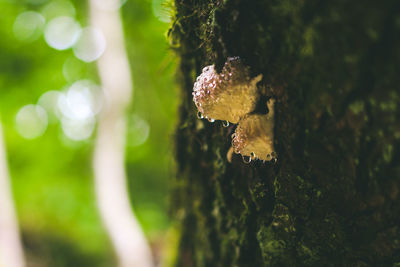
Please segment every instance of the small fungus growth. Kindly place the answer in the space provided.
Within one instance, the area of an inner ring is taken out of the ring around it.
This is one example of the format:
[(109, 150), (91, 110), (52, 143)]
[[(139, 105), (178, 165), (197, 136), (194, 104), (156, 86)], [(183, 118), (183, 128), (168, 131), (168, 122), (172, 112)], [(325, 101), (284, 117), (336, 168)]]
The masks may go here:
[(199, 112), (198, 117), (207, 119), (210, 121), (220, 120), (224, 121), (225, 125), (229, 122), (232, 123), (238, 123), (240, 119), (250, 112), (254, 110), (258, 97), (256, 84), (263, 78), (261, 74), (253, 78), (250, 78), (249, 68), (243, 65), (238, 57), (228, 58), (220, 74), (217, 73), (213, 65), (207, 66), (203, 69), (202, 74), (197, 79), (194, 85), (193, 92), (193, 99)]
[(205, 118), (212, 122), (216, 120), (221, 120), (224, 127), (228, 127), (230, 123), (238, 124), (232, 138), (232, 147), (228, 152), (228, 161), (230, 162), (233, 151), (241, 154), (245, 163), (249, 163), (252, 160), (259, 159), (265, 161), (276, 161), (277, 157), (274, 147), (274, 106), (275, 100), (271, 98), (267, 103), (269, 114), (250, 114), (255, 110), (258, 99), (257, 83), (263, 78), (261, 74), (253, 78), (250, 77), (250, 72), (249, 67), (243, 65), (238, 57), (228, 58), (220, 74), (215, 71), (214, 65), (206, 66), (196, 80), (193, 90), (193, 99), (198, 111), (197, 117), (201, 119)]
[(274, 128), (274, 99), (270, 99), (267, 103), (269, 111), (269, 114), (248, 114), (240, 121), (232, 137), (232, 145), (235, 153), (240, 153), (244, 157), (249, 157), (244, 159), (246, 161), (257, 159), (268, 161), (276, 161), (277, 156), (274, 150), (274, 136), (273, 132)]

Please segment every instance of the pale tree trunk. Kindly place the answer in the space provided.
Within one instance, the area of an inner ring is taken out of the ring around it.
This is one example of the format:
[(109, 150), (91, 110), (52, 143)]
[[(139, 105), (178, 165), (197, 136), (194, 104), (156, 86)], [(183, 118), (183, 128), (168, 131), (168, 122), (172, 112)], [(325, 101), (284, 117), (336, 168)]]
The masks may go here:
[(124, 41), (120, 15), (118, 9), (110, 10), (103, 10), (98, 7), (99, 1), (90, 0), (90, 16), (91, 24), (102, 31), (105, 37), (107, 45), (105, 52), (97, 62), (99, 74), (104, 92), (105, 100), (104, 110), (100, 113), (93, 165), (95, 176), (95, 184), (98, 208), (116, 252), (121, 267), (142, 267), (153, 266), (153, 262), (150, 248), (139, 224), (131, 208), (127, 187), (124, 160), (126, 123), (124, 113), (131, 99), (132, 91), (132, 83), (129, 65), (124, 45)]
[(20, 239), (17, 220), (15, 212), (11, 190), (10, 180), (8, 172), (5, 148), (5, 145), (3, 141), (2, 128), (1, 121), (0, 124), (0, 267), (23, 267), (25, 264), (22, 245)]

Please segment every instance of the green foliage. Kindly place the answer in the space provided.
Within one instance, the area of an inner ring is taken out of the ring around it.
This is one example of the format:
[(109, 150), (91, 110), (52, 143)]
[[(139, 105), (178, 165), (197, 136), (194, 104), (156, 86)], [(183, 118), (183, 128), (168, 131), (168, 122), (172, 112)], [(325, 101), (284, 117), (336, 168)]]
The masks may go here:
[[(15, 116), (20, 108), (28, 104), (36, 104), (41, 95), (50, 90), (61, 91), (79, 79), (90, 79), (98, 83), (98, 77), (95, 63), (84, 63), (75, 58), (71, 50), (59, 51), (49, 48), (41, 34), (36, 40), (28, 39), (24, 41), (17, 39), (13, 31), (14, 22), (18, 15), (25, 11), (33, 11), (42, 12), (45, 6), (54, 0), (37, 1), (31, 0), (21, 1), (1, 0), (0, 34), (3, 38), (0, 42), (0, 112), (5, 131), (6, 142), (14, 195), (20, 224), (28, 254), (28, 259), (38, 260), (47, 266), (113, 266), (114, 258), (111, 246), (103, 228), (96, 208), (91, 163), (94, 141), (94, 136), (84, 141), (72, 141), (63, 134), (60, 121), (49, 124), (44, 135), (32, 140), (26, 140), (19, 135), (15, 126)], [(137, 134), (144, 134), (132, 126), (127, 138), (136, 139), (135, 143), (128, 140), (126, 150), (129, 187), (134, 209), (149, 239), (160, 242), (170, 222), (167, 210), (168, 201), (167, 194), (173, 170), (171, 147), (172, 129), (175, 123), (176, 94), (174, 84), (175, 59), (168, 47), (165, 36), (169, 24), (158, 20), (153, 13), (154, 5), (163, 6), (159, 1), (136, 1), (130, 0), (123, 6), (122, 11), (126, 42), (133, 75), (134, 89), (133, 102), (127, 115), (129, 123), (134, 123), (137, 117), (149, 128), (149, 134), (145, 142), (138, 140)], [(76, 18), (83, 27), (88, 24), (86, 1), (75, 0)], [(66, 75), (65, 68), (70, 69)]]

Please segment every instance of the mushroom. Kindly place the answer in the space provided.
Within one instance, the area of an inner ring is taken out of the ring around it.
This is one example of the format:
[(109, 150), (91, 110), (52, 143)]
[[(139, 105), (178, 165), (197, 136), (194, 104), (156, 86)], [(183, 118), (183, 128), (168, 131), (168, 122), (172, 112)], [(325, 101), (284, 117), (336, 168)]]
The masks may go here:
[(249, 67), (243, 65), (238, 57), (228, 58), (220, 74), (216, 72), (214, 65), (206, 66), (203, 70), (201, 75), (197, 77), (193, 90), (193, 99), (199, 112), (199, 118), (206, 117), (209, 121), (220, 120), (234, 123), (238, 123), (241, 118), (255, 109), (256, 103), (258, 99), (257, 84), (262, 78), (261, 74), (253, 78), (250, 77)]
[(240, 153), (245, 161), (249, 162), (253, 159), (258, 159), (266, 161), (276, 161), (277, 156), (274, 147), (274, 104), (275, 100), (272, 98), (268, 100), (267, 105), (269, 110), (269, 114), (248, 114), (240, 121), (232, 137), (232, 145), (235, 153)]

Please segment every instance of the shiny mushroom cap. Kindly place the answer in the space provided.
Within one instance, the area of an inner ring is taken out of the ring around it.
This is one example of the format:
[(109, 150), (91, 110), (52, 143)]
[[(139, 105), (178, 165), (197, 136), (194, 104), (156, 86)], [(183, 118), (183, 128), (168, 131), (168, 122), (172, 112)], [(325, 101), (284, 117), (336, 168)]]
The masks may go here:
[(214, 65), (206, 66), (203, 70), (200, 76), (197, 77), (193, 90), (193, 99), (198, 110), (204, 117), (213, 120), (219, 120), (228, 121), (232, 123), (238, 123), (241, 118), (254, 110), (258, 99), (257, 84), (262, 78), (261, 74), (251, 79), (249, 68), (243, 65), (238, 57), (234, 57), (227, 60), (220, 74), (216, 72)]

